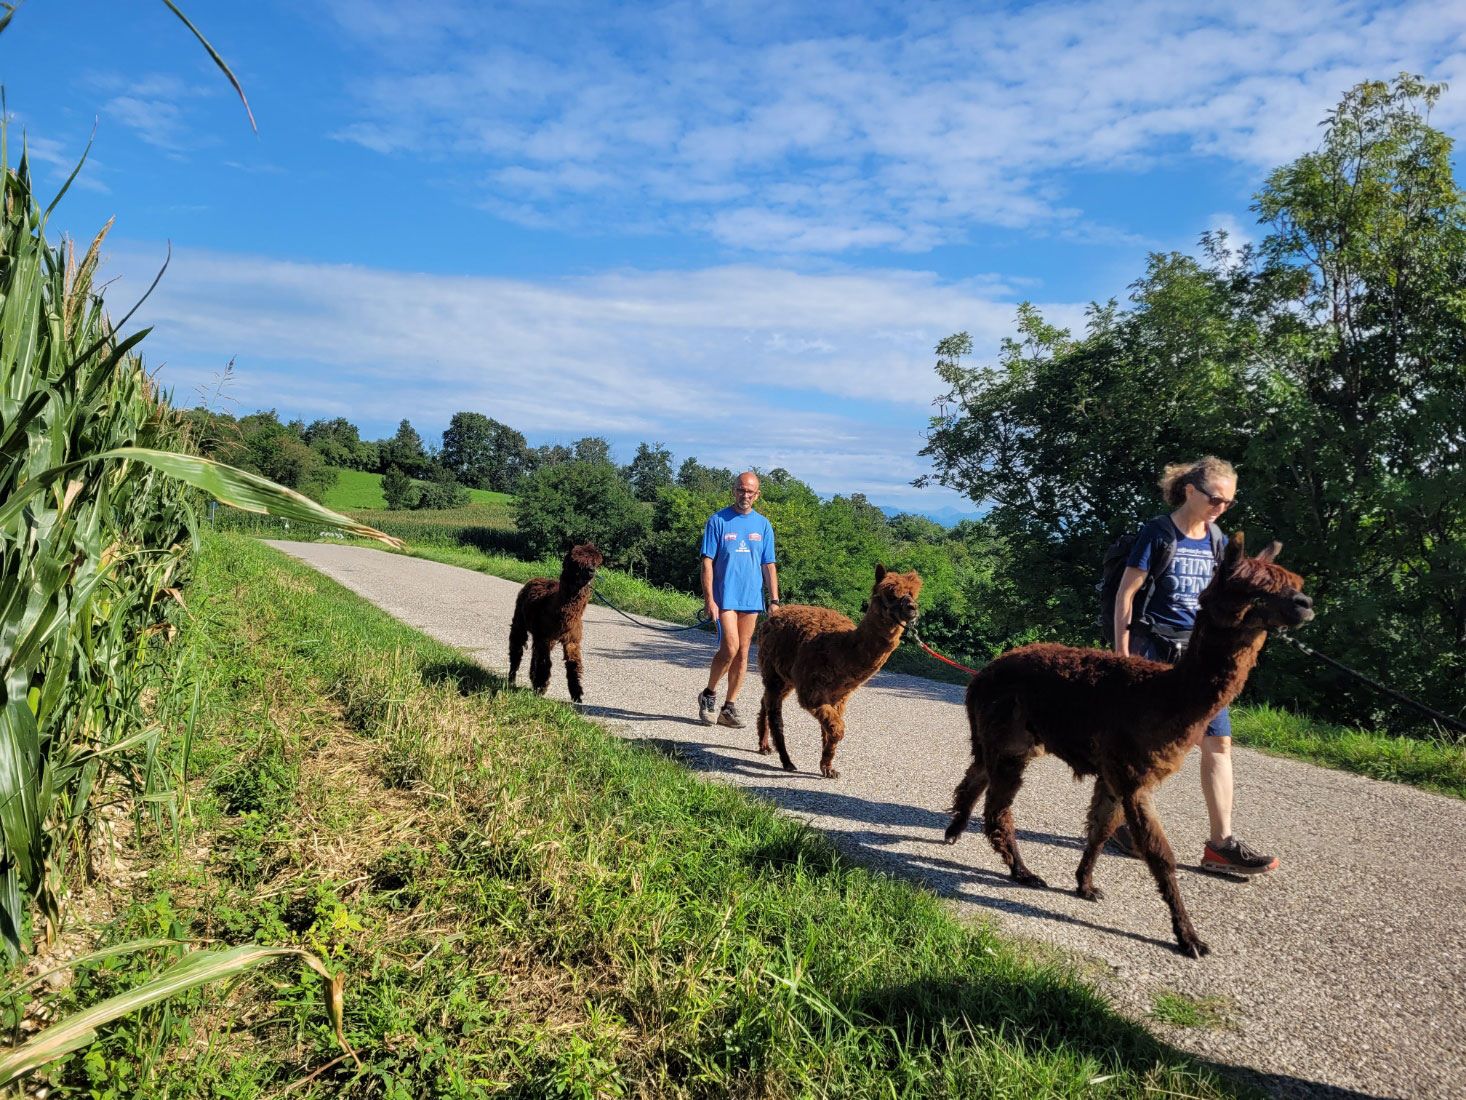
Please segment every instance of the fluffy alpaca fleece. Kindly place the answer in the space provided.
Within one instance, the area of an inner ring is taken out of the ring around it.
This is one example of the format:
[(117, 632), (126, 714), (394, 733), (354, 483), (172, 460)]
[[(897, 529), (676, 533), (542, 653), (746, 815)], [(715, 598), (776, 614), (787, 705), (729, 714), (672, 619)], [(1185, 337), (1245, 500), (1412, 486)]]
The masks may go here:
[(822, 737), (821, 773), (828, 778), (839, 777), (832, 763), (835, 750), (845, 732), (844, 709), (851, 694), (881, 668), (900, 643), (905, 628), (915, 620), (922, 581), (917, 572), (894, 573), (877, 564), (871, 599), (859, 626), (836, 610), (793, 604), (779, 608), (761, 624), (757, 634), (758, 668), (765, 687), (758, 720), (759, 752), (767, 755), (776, 747), (784, 769), (795, 770), (786, 747), (781, 706), (790, 691), (796, 691), (799, 704), (819, 721)]
[(517, 596), (509, 637), (510, 682), (515, 680), (527, 639), (533, 637), (529, 677), (535, 691), (543, 696), (547, 688), (551, 672), (551, 650), (557, 644), (562, 645), (568, 690), (574, 702), (581, 703), (583, 666), (581, 648), (584, 610), (591, 596), (594, 576), (604, 559), (593, 543), (574, 546), (564, 559), (560, 579), (534, 578), (524, 584)]
[(975, 676), (965, 695), (974, 758), (956, 791), (946, 842), (955, 843), (967, 826), (977, 799), (987, 789), (983, 816), (986, 835), (1017, 881), (1040, 888), (1046, 884), (1026, 867), (1018, 851), (1011, 807), (1028, 761), (1046, 752), (1062, 759), (1078, 777), (1097, 777), (1086, 823), (1087, 843), (1077, 870), (1078, 896), (1097, 901), (1104, 895), (1093, 885), (1092, 871), (1101, 848), (1124, 817), (1168, 907), (1180, 951), (1197, 958), (1209, 952), (1191, 925), (1176, 882), (1174, 854), (1150, 802), (1153, 789), (1177, 770), (1216, 713), (1239, 694), (1272, 627), (1300, 625), (1313, 617), (1310, 598), (1302, 594), (1303, 578), (1273, 563), (1281, 544), (1273, 543), (1255, 558), (1244, 558), (1244, 535), (1239, 531), (1231, 540), (1215, 576), (1200, 598), (1200, 609), (1189, 647), (1175, 666), (1107, 651), (1041, 643), (1006, 652)]

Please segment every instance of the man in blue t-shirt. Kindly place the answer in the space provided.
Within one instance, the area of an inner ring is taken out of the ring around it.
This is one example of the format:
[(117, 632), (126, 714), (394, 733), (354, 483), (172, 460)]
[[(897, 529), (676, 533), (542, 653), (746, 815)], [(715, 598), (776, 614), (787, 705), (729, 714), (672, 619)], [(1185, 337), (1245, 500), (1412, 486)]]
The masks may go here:
[[(699, 715), (704, 724), (744, 728), (734, 703), (745, 673), (758, 613), (764, 609), (763, 588), (767, 581), (771, 607), (779, 604), (774, 533), (767, 519), (752, 509), (760, 493), (759, 477), (752, 472), (744, 472), (734, 482), (733, 504), (708, 518), (701, 544), (701, 578), (707, 613), (719, 628), (719, 647), (712, 661), (707, 687), (698, 697)], [(717, 704), (717, 686), (726, 672), (728, 683), (726, 699), (720, 710)]]

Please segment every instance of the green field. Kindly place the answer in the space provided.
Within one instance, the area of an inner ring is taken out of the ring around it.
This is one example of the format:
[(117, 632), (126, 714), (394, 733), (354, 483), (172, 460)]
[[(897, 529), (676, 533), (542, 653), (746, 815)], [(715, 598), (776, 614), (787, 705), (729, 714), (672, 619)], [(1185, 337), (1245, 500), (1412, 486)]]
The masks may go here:
[[(337, 468), (337, 481), (327, 493), (323, 502), (328, 508), (343, 512), (354, 512), (360, 510), (386, 510), (386, 501), (381, 489), (381, 475), (357, 470)], [(470, 504), (508, 506), (513, 500), (512, 495), (479, 489), (469, 488)]]
[[(55, 1095), (161, 1097), (908, 1097), (1233, 1096), (1239, 1088), (1122, 1017), (1067, 964), (1001, 940), (984, 925), (961, 925), (931, 893), (847, 863), (823, 836), (737, 790), (696, 778), (674, 761), (583, 720), (568, 706), (514, 689), (307, 568), (242, 537), (210, 537), (198, 561), (179, 686), (200, 699), (191, 752), (198, 783), (178, 840), (128, 854), (136, 879), (101, 922), (106, 943), (156, 936), (307, 946), (345, 977), (345, 1031), (361, 1062), (341, 1056), (323, 1012), (319, 982), (289, 969), (182, 996), (109, 1029), (91, 1047), (36, 1075)], [(54, 1007), (63, 1014), (136, 984), (172, 951), (167, 947), (79, 965)]]

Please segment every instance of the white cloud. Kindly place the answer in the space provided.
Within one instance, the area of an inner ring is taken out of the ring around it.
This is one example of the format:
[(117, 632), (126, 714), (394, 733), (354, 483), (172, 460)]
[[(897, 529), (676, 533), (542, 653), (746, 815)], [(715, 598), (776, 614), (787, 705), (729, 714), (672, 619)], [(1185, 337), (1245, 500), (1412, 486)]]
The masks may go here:
[[(178, 251), (162, 284), (134, 321), (155, 327), (144, 353), (184, 403), (233, 357), (240, 408), (277, 407), (287, 416), (348, 416), (358, 422), (392, 425), (406, 415), (425, 431), (440, 430), (459, 409), (481, 410), (541, 439), (605, 433), (626, 451), (639, 440), (663, 440), (679, 455), (732, 466), (786, 467), (825, 492), (863, 491), (881, 503), (953, 504), (951, 494), (913, 491), (908, 483), (925, 469), (916, 454), (939, 384), (932, 371), (934, 344), (953, 331), (968, 329), (985, 355), (1011, 330), (1015, 298), (997, 281), (945, 282), (927, 272), (844, 271), (816, 274), (746, 264), (689, 271), (622, 271), (543, 281), (425, 275), (186, 250)], [(122, 278), (110, 292), (115, 303), (139, 292), (162, 254), (133, 245), (108, 261)], [(1079, 315), (1077, 307), (1059, 304), (1046, 311), (1062, 324)]]
[[(396, 4), (370, 0), (335, 6), (344, 28), (380, 52), (376, 74), (357, 85), (361, 117), (336, 135), (379, 152), (476, 158), (486, 207), (537, 225), (554, 218), (564, 227), (645, 224), (700, 231), (729, 246), (757, 251), (834, 253), (863, 249), (927, 249), (982, 224), (1062, 230), (1069, 239), (1104, 241), (1118, 232), (1092, 223), (1055, 182), (1067, 169), (1142, 169), (1158, 159), (1215, 156), (1259, 169), (1291, 159), (1316, 144), (1318, 120), (1354, 82), (1410, 70), (1446, 80), (1466, 68), (1466, 6), (1414, 0), (1375, 8), (1354, 0), (1277, 0), (1267, 5), (1189, 5), (1163, 0), (1034, 4), (1000, 11), (939, 4), (828, 15), (818, 8), (751, 4), (726, 10), (671, 4), (627, 10), (523, 8), (478, 15), (459, 3), (427, 5), (420, 26), (404, 26)], [(1466, 121), (1460, 96), (1443, 101), (1434, 121), (1448, 127)], [(402, 62), (395, 35), (405, 34), (413, 47)]]

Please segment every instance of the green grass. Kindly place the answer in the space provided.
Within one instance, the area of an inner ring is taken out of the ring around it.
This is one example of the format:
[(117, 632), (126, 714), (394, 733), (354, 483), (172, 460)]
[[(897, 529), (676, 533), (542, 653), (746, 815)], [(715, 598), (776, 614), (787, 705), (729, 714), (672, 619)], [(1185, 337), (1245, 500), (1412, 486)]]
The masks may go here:
[(1236, 1007), (1228, 998), (1220, 996), (1196, 997), (1176, 992), (1165, 992), (1155, 997), (1150, 1015), (1153, 1019), (1177, 1028), (1192, 1029), (1219, 1029), (1231, 1026)]
[(1252, 705), (1233, 709), (1235, 741), (1272, 753), (1389, 781), (1403, 783), (1459, 798), (1466, 798), (1466, 738), (1408, 738), (1336, 726), (1267, 705)]
[[(346, 974), (346, 1031), (363, 1062), (338, 1061), (314, 984), (300, 977), (266, 992), (257, 982), (194, 996), (118, 1029), (46, 1074), (55, 1096), (332, 1096), (675, 1097), (1232, 1096), (1234, 1086), (1118, 1015), (1074, 972), (958, 921), (928, 892), (847, 863), (822, 836), (734, 789), (699, 780), (673, 761), (580, 719), (570, 708), (504, 684), (308, 569), (243, 538), (208, 539), (190, 598), (192, 677), (203, 699), (196, 731), (194, 825), (178, 856), (153, 863), (105, 934), (120, 939), (155, 931), (306, 946)], [(132, 959), (114, 968), (88, 966), (62, 998), (63, 1010), (139, 978)]]
[[(363, 510), (386, 510), (386, 502), (381, 487), (381, 474), (363, 471), (337, 468), (337, 481), (326, 494), (323, 504), (333, 510), (352, 513)], [(509, 494), (470, 488), (468, 491), (471, 505), (495, 505), (507, 508), (515, 499)]]

